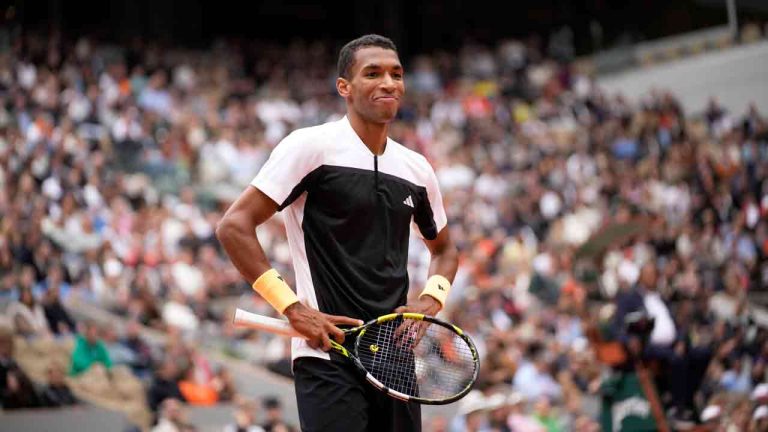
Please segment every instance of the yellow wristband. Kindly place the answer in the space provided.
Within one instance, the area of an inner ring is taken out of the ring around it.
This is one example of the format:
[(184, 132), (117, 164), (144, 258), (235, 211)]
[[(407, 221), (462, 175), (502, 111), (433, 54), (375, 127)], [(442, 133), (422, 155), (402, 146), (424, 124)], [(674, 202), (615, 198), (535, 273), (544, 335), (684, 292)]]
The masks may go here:
[(451, 284), (448, 279), (440, 275), (432, 275), (427, 281), (424, 289), (420, 295), (419, 298), (423, 297), (424, 295), (428, 295), (434, 298), (444, 307), (451, 288)]
[(261, 275), (252, 285), (253, 289), (258, 293), (276, 310), (282, 314), (287, 307), (294, 303), (300, 301), (294, 292), (285, 282), (275, 269), (270, 269)]

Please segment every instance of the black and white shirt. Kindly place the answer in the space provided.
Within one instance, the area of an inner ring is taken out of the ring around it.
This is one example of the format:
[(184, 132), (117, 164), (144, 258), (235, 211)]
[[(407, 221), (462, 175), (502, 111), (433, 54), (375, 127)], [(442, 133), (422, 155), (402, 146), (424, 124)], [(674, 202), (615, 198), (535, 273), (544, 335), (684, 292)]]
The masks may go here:
[[(283, 214), (296, 277), (296, 288), (299, 299), (315, 309), (331, 314), (348, 316), (366, 321), (387, 313), (406, 303), (408, 288), (407, 260), (409, 236), (411, 225), (422, 238), (434, 239), (447, 222), (441, 196), (433, 169), (423, 156), (390, 139), (382, 155), (376, 157), (362, 141), (345, 118), (314, 127), (297, 129), (280, 142), (251, 184), (275, 201)], [(328, 354), (309, 347), (303, 339), (294, 338), (292, 342), (292, 357), (312, 356), (329, 359)]]

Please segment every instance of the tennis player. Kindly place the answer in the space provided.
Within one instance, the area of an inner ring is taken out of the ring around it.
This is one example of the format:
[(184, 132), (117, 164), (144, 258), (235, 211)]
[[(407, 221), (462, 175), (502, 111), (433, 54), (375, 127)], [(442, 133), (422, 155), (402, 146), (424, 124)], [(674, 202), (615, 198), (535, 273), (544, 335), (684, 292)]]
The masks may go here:
[[(445, 304), (457, 267), (457, 252), (449, 237), (446, 216), (434, 171), (425, 158), (388, 137), (388, 125), (394, 120), (405, 92), (404, 71), (393, 41), (378, 35), (365, 35), (346, 44), (339, 53), (336, 89), (346, 102), (347, 113), (344, 119), (294, 131), (278, 144), (254, 180), (226, 212), (215, 233), (235, 266), (252, 284), (255, 290), (289, 320), (293, 327), (308, 339), (292, 339), (292, 358), (301, 429), (305, 431), (421, 431), (420, 409), (416, 404), (397, 401), (375, 390), (342, 356), (330, 351), (330, 337), (342, 344), (344, 336), (336, 325), (353, 326), (387, 313), (407, 311), (435, 315)], [(254, 230), (278, 211), (283, 213), (296, 279), (296, 294), (269, 264)], [(431, 252), (430, 277), (417, 301), (407, 304), (409, 282), (407, 268), (409, 234), (412, 226)]]

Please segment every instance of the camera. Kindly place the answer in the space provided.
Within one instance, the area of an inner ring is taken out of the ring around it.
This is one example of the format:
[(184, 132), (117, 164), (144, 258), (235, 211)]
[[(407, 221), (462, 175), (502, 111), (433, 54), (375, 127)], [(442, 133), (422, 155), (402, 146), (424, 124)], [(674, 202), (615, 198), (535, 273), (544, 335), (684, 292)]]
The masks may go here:
[(649, 315), (644, 311), (638, 311), (636, 312), (628, 313), (624, 319), (624, 324), (627, 334), (639, 337), (644, 340), (649, 336), (653, 329), (655, 324), (655, 319)]

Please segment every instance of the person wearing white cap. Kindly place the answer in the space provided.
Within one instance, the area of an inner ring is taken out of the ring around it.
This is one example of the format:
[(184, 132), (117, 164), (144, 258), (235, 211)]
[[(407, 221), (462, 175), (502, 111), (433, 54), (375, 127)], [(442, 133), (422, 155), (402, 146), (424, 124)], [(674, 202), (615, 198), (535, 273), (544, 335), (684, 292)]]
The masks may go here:
[(514, 392), (508, 395), (506, 403), (510, 406), (510, 413), (507, 419), (507, 424), (510, 430), (517, 432), (546, 432), (546, 428), (532, 416), (528, 415), (524, 412), (524, 406), (526, 402), (525, 396), (518, 392)]
[(761, 405), (756, 408), (754, 412), (752, 417), (752, 421), (750, 425), (750, 432), (761, 432), (768, 431), (768, 405)]
[(457, 415), (451, 423), (450, 428), (450, 432), (490, 432), (491, 430), (488, 424), (487, 413), (489, 406), (488, 401), (481, 391), (477, 390), (471, 390), (460, 402), (458, 408)]
[(756, 385), (751, 394), (751, 399), (756, 403), (760, 404), (768, 402), (768, 383), (763, 383)]
[(489, 412), (488, 416), (489, 426), (492, 430), (499, 431), (503, 431), (507, 430), (506, 422), (510, 409), (509, 405), (507, 404), (508, 396), (501, 392), (497, 392), (487, 397), (487, 408)]
[(702, 423), (708, 425), (717, 425), (720, 421), (722, 413), (722, 408), (718, 405), (708, 405), (701, 413), (700, 418)]

